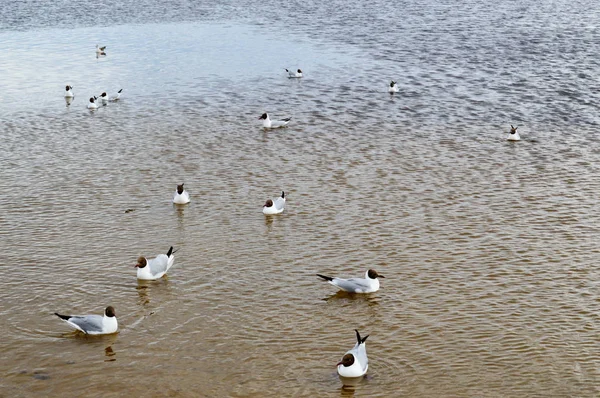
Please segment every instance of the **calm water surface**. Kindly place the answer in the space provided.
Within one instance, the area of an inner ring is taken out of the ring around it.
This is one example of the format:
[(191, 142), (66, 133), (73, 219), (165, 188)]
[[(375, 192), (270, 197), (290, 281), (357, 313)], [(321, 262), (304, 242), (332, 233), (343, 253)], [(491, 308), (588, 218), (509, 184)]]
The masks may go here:
[[(0, 16), (0, 228), (3, 280), (0, 296), (0, 395), (9, 397), (70, 396), (279, 397), (592, 397), (600, 395), (599, 315), (600, 149), (599, 141), (600, 11), (596, 2), (472, 1), (376, 2), (213, 2), (209, 4), (105, 1), (99, 6), (29, 0), (4, 4)], [(101, 313), (108, 304), (116, 308), (121, 333), (93, 338), (73, 334), (52, 313)], [(354, 328), (370, 335), (367, 345), (370, 361), (368, 377), (351, 387), (342, 387), (334, 365), (354, 343)], [(379, 292), (365, 296), (342, 295), (314, 275), (360, 276), (371, 266), (386, 276)], [(138, 255), (155, 256), (172, 246), (180, 250), (167, 279), (138, 283), (133, 266)], [(264, 217), (261, 204), (283, 190), (288, 194), (287, 208), (281, 216)], [(122, 100), (91, 112), (85, 108), (89, 97), (124, 88)], [(263, 132), (257, 116), (293, 117), (288, 129)], [(182, 208), (170, 204), (175, 186), (184, 181), (193, 201)], [(519, 126), (522, 142), (505, 141), (510, 124)], [(287, 79), (283, 68), (302, 68), (305, 79)], [(75, 98), (69, 107), (62, 96), (66, 84), (74, 85)], [(386, 85), (397, 79), (401, 92), (390, 97)], [(95, 44), (107, 45), (107, 57), (95, 58)]]

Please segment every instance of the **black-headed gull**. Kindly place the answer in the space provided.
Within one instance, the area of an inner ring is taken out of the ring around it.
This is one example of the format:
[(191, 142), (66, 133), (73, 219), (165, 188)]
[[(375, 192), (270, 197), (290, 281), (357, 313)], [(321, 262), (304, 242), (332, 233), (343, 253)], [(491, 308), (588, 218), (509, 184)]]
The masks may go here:
[(291, 117), (280, 120), (272, 121), (269, 116), (268, 113), (264, 112), (258, 119), (263, 121), (263, 127), (266, 128), (275, 128), (286, 127), (289, 122), (291, 119)]
[(285, 70), (288, 74), (288, 78), (302, 78), (303, 76), (301, 69), (297, 69), (297, 72), (291, 71), (286, 68)]
[(362, 339), (357, 329), (355, 329), (357, 342), (353, 348), (345, 353), (341, 361), (337, 363), (337, 371), (340, 376), (345, 377), (352, 378), (364, 376), (367, 372), (368, 368), (368, 361), (366, 349), (366, 341), (369, 336), (369, 334)]
[(511, 129), (508, 137), (507, 140), (512, 141), (519, 141), (520, 139), (520, 137), (517, 131), (518, 127), (519, 126), (515, 127), (511, 125)]
[(96, 315), (86, 315), (82, 316), (74, 315), (62, 315), (58, 313), (55, 313), (58, 317), (74, 328), (84, 333), (92, 335), (109, 334), (117, 332), (118, 328), (118, 324), (114, 308), (111, 305), (105, 308), (104, 316)]
[(104, 106), (105, 105), (108, 103), (108, 97), (106, 92), (102, 92), (99, 98)]
[(374, 269), (369, 269), (365, 274), (365, 278), (354, 278), (344, 279), (335, 277), (331, 277), (318, 274), (317, 275), (340, 289), (352, 293), (369, 293), (379, 291), (380, 285), (378, 278), (385, 278), (384, 276), (379, 274)]
[(74, 97), (73, 90), (72, 92), (73, 87), (68, 85), (66, 87), (65, 98), (70, 98)]
[(100, 55), (106, 55), (105, 51), (104, 51), (106, 48), (106, 46), (101, 47), (100, 48), (98, 44), (96, 46), (96, 52), (97, 56)]
[(281, 196), (272, 201), (271, 199), (267, 200), (263, 207), (263, 214), (268, 215), (278, 214), (284, 211), (285, 203), (286, 200), (284, 191), (283, 190)]
[(87, 106), (88, 109), (92, 110), (96, 110), (98, 107), (96, 103), (95, 102), (95, 97), (91, 97)]
[(391, 81), (388, 91), (393, 94), (394, 93), (399, 91), (399, 89), (396, 82), (395, 81)]
[(115, 96), (110, 98), (109, 100), (112, 101), (118, 101), (120, 98), (121, 94), (123, 90), (124, 89), (120, 89), (116, 94)]
[(143, 280), (155, 280), (164, 276), (174, 263), (173, 247), (170, 247), (169, 251), (165, 254), (159, 254), (156, 258), (149, 260), (142, 256), (138, 258), (136, 265), (137, 269), (137, 278)]
[(188, 193), (184, 188), (184, 184), (183, 183), (179, 185), (178, 184), (174, 195), (173, 202), (173, 203), (178, 204), (186, 204), (190, 202), (189, 194)]

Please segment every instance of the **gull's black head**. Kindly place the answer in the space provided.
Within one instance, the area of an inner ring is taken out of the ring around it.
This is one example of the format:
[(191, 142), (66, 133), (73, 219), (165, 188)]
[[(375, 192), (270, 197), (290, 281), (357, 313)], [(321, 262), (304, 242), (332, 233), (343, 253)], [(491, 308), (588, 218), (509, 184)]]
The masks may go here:
[(349, 353), (348, 353), (343, 356), (342, 361), (338, 362), (336, 365), (336, 366), (343, 365), (344, 367), (348, 367), (353, 365), (355, 361), (354, 355)]
[(105, 310), (105, 315), (108, 317), (115, 317), (116, 315), (114, 308), (112, 306), (108, 306)]
[(369, 269), (367, 274), (370, 279), (382, 278), (386, 278), (384, 276), (379, 274), (373, 269)]
[(263, 113), (259, 118), (259, 120), (263, 119), (267, 119), (268, 116), (267, 113)]
[(143, 268), (147, 265), (147, 261), (145, 257), (142, 256), (138, 258), (135, 267), (139, 268)]
[(183, 183), (179, 185), (177, 185), (177, 192), (180, 196), (182, 194), (184, 190), (183, 186), (185, 185)]

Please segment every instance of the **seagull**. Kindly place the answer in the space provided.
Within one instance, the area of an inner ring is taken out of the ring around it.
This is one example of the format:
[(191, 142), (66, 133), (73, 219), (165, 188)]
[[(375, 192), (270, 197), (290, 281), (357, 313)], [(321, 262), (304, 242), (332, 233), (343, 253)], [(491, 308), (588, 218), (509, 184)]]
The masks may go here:
[(369, 336), (361, 337), (357, 329), (355, 329), (357, 340), (356, 345), (343, 356), (341, 361), (337, 363), (337, 371), (340, 376), (351, 378), (364, 376), (367, 372), (368, 368), (368, 361), (365, 342)]
[(96, 52), (97, 56), (100, 55), (106, 55), (105, 51), (106, 46), (101, 47), (100, 48), (98, 44), (96, 46)]
[(146, 280), (156, 280), (164, 276), (174, 263), (173, 247), (170, 247), (169, 251), (165, 254), (160, 254), (155, 258), (148, 261), (145, 257), (139, 257), (135, 266), (137, 268), (137, 279)]
[(388, 91), (392, 94), (399, 91), (399, 89), (396, 82), (392, 80), (389, 87)]
[(124, 89), (120, 89), (117, 93), (116, 96), (110, 98), (110, 101), (118, 101), (120, 98), (121, 93), (123, 90)]
[(58, 313), (54, 313), (56, 315), (72, 327), (86, 334), (94, 335), (109, 334), (117, 332), (118, 328), (118, 324), (114, 309), (111, 305), (105, 308), (104, 316), (96, 315), (87, 315), (83, 316), (71, 315), (62, 315)]
[(259, 120), (264, 119), (263, 122), (263, 127), (266, 128), (275, 128), (286, 127), (289, 122), (291, 119), (291, 117), (276, 121), (272, 121), (269, 117), (268, 113), (265, 112), (258, 118)]
[(283, 190), (281, 196), (274, 200), (274, 201), (270, 199), (266, 201), (265, 205), (263, 207), (263, 213), (266, 215), (270, 215), (282, 213), (284, 210), (286, 198), (285, 200), (285, 193)]
[(72, 91), (72, 86), (67, 85), (66, 87), (66, 91), (65, 96), (67, 98), (73, 98), (74, 96), (74, 95)]
[(106, 105), (108, 101), (108, 97), (106, 92), (104, 92), (99, 96), (101, 97), (99, 97), (102, 102), (103, 105)]
[(380, 286), (378, 278), (385, 278), (384, 276), (379, 274), (374, 269), (369, 269), (365, 274), (365, 278), (356, 278), (344, 279), (335, 277), (331, 277), (318, 274), (317, 275), (340, 289), (347, 292), (354, 293), (370, 293), (378, 291)]
[(301, 69), (297, 69), (297, 72), (295, 72), (291, 71), (286, 68), (285, 70), (288, 74), (288, 78), (301, 78), (303, 77), (303, 73), (302, 73)]
[(96, 110), (98, 107), (96, 103), (95, 102), (96, 97), (91, 97), (87, 106), (88, 109), (92, 110)]
[(519, 126), (515, 127), (511, 125), (511, 130), (507, 140), (512, 141), (519, 141), (520, 139), (520, 137), (517, 131), (518, 127)]
[(190, 202), (190, 200), (188, 192), (184, 190), (184, 185), (183, 183), (179, 185), (178, 185), (173, 199), (173, 203), (178, 204), (186, 204)]

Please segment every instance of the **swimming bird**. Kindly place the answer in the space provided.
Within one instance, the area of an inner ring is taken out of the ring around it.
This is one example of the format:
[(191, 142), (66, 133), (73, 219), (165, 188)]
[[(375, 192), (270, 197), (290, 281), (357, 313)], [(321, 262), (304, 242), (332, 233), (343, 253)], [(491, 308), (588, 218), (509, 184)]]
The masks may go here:
[(177, 186), (175, 194), (173, 199), (173, 203), (178, 204), (186, 204), (190, 202), (190, 200), (188, 192), (184, 190), (184, 185), (183, 183), (179, 185), (177, 185)]
[(110, 98), (110, 101), (118, 101), (120, 98), (121, 92), (122, 94), (123, 89), (120, 89), (115, 96)]
[(72, 89), (74, 87), (67, 85), (66, 88), (65, 96), (66, 98), (70, 98), (74, 97), (74, 95)]
[(96, 46), (96, 52), (97, 56), (100, 55), (106, 55), (105, 51), (106, 46), (101, 47), (100, 48), (98, 44)]
[(512, 141), (519, 141), (520, 139), (520, 137), (517, 131), (518, 127), (519, 126), (515, 127), (511, 125), (511, 130), (507, 140)]
[(361, 338), (359, 331), (355, 329), (357, 340), (357, 342), (353, 348), (346, 352), (341, 361), (337, 363), (337, 371), (340, 376), (351, 378), (364, 376), (367, 372), (368, 368), (368, 359), (366, 349), (366, 341), (369, 335)]
[(270, 199), (266, 201), (265, 205), (263, 207), (263, 214), (268, 215), (278, 214), (284, 211), (285, 203), (286, 200), (284, 191), (283, 190), (281, 196), (275, 199), (274, 201)]
[(291, 71), (286, 68), (285, 71), (288, 72), (288, 78), (301, 78), (303, 77), (303, 73), (302, 73), (301, 69), (297, 69), (297, 72), (295, 72)]
[(270, 117), (269, 117), (268, 113), (264, 112), (259, 118), (259, 120), (263, 119), (263, 127), (266, 128), (277, 128), (286, 127), (289, 122), (291, 119), (291, 117), (280, 120), (275, 121), (271, 121)]
[(96, 103), (95, 102), (96, 97), (91, 97), (87, 106), (88, 109), (92, 110), (96, 110), (98, 107)]
[(108, 102), (108, 97), (106, 92), (102, 92), (102, 93), (99, 97), (103, 105), (106, 105)]
[(355, 278), (345, 279), (334, 277), (325, 276), (320, 274), (316, 275), (342, 290), (352, 293), (370, 293), (378, 291), (380, 287), (380, 284), (378, 278), (385, 278), (384, 276), (379, 274), (373, 269), (369, 269), (365, 274), (365, 278)]
[(165, 254), (160, 254), (155, 258), (148, 261), (145, 257), (139, 257), (135, 266), (137, 268), (137, 278), (144, 280), (156, 280), (164, 276), (174, 263), (173, 247), (170, 247), (169, 251)]
[(393, 94), (394, 93), (399, 91), (399, 89), (396, 82), (392, 80), (389, 87), (388, 91)]
[(109, 334), (117, 332), (118, 328), (118, 324), (114, 308), (111, 305), (105, 308), (104, 316), (96, 315), (87, 315), (83, 316), (71, 315), (62, 315), (58, 313), (55, 313), (58, 317), (74, 328), (86, 334), (94, 335)]

